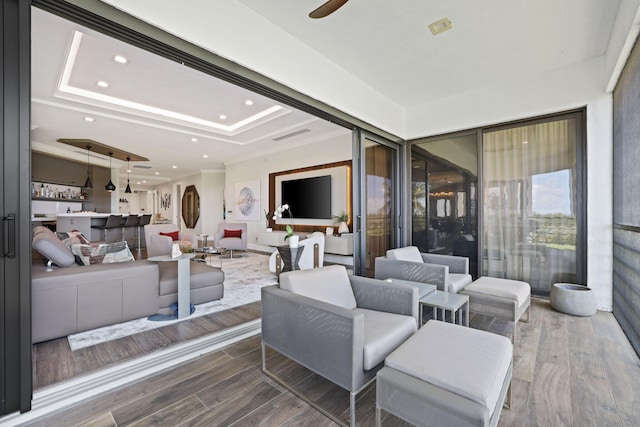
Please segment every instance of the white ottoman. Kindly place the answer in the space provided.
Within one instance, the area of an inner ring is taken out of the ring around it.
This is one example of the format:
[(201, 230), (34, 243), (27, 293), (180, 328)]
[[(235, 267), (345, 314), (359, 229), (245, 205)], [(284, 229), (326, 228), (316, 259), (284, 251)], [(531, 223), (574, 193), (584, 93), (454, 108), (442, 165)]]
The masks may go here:
[(376, 382), (376, 424), (380, 425), (382, 409), (410, 423), (421, 426), (496, 426), (504, 403), (510, 393), (513, 347), (508, 338), (495, 334), (437, 321), (430, 321), (385, 359), (385, 367), (378, 371)]
[(483, 276), (476, 280), (464, 288), (460, 293), (469, 296), (470, 302), (470, 310), (476, 312), (496, 317), (504, 318), (514, 323), (513, 334), (513, 341), (515, 344), (516, 338), (517, 323), (526, 310), (527, 313), (527, 322), (529, 321), (530, 297), (531, 292), (529, 283), (521, 281)]

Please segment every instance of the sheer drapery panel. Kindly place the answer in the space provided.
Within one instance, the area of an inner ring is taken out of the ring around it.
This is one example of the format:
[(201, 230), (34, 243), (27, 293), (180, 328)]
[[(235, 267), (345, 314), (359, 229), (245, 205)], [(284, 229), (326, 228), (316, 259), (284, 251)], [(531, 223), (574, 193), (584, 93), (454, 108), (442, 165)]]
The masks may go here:
[(528, 281), (534, 290), (544, 294), (549, 291), (551, 283), (558, 281), (575, 281), (576, 265), (576, 119), (566, 119), (485, 132), (483, 136), (484, 210), (483, 224), (484, 248), (483, 275)]

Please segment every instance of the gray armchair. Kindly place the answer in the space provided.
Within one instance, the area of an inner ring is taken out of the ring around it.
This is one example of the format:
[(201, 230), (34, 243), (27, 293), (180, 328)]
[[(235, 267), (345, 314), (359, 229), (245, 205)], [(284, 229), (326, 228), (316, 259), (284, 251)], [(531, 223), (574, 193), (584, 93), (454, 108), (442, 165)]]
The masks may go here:
[(385, 257), (377, 257), (375, 261), (375, 278), (380, 279), (394, 278), (436, 285), (438, 290), (457, 293), (473, 281), (472, 277), (469, 273), (469, 259), (465, 257), (425, 253), (420, 253), (418, 248), (414, 246), (410, 246), (402, 248), (388, 250)]
[(233, 258), (233, 250), (240, 250), (247, 251), (247, 223), (220, 223), (218, 226), (218, 231), (214, 235), (214, 246), (217, 248), (223, 248), (230, 251), (230, 257)]
[(309, 399), (294, 390), (275, 374), (266, 369), (266, 346), (273, 349), (350, 392), (350, 424), (355, 426), (355, 396), (375, 379), (376, 372), (383, 366), (385, 357), (417, 331), (418, 317), (418, 291), (414, 287), (361, 277), (348, 275), (344, 266), (334, 265), (316, 269), (285, 272), (280, 275), (280, 285), (262, 287), (262, 356), (263, 372), (341, 425), (344, 423)]
[[(161, 255), (167, 255), (171, 254), (172, 246), (175, 243), (189, 242), (195, 248), (197, 244), (197, 237), (186, 233), (180, 233), (176, 224), (148, 224), (144, 226), (145, 243), (146, 242), (147, 257), (151, 257)], [(177, 241), (167, 235), (168, 233), (172, 233), (177, 236)]]

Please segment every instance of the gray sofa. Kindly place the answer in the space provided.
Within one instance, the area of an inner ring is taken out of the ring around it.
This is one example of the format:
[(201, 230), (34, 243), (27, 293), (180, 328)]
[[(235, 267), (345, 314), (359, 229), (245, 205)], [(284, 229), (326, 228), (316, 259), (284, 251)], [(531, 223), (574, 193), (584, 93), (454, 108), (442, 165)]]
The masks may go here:
[[(156, 263), (144, 260), (83, 266), (68, 263), (69, 257), (73, 258), (71, 251), (52, 231), (37, 226), (34, 230), (34, 249), (41, 251), (46, 258), (56, 260), (58, 265), (47, 265), (41, 260), (34, 260), (32, 268), (32, 342), (37, 343), (100, 327), (170, 311), (169, 307), (177, 301), (177, 262)], [(199, 263), (191, 263), (191, 304), (198, 304), (222, 298), (224, 293), (224, 274), (222, 270)]]

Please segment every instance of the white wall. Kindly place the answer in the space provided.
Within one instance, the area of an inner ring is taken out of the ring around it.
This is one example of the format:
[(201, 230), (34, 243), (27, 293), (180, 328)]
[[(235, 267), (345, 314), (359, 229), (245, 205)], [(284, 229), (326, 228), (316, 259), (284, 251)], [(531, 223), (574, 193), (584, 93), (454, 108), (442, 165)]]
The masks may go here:
[[(202, 171), (198, 174), (182, 178), (154, 187), (154, 191), (157, 191), (156, 212), (160, 213), (165, 219), (169, 219), (175, 223), (173, 211), (177, 209), (178, 215), (180, 219), (179, 229), (184, 233), (188, 233), (192, 235), (207, 234), (211, 236), (216, 232), (218, 223), (222, 221), (222, 197), (224, 191), (225, 177), (224, 171), (218, 170)], [(199, 194), (200, 202), (200, 216), (193, 229), (188, 229), (185, 225), (181, 217), (181, 202), (184, 191), (188, 185), (194, 185)], [(166, 193), (172, 194), (171, 205), (167, 210), (160, 207), (159, 197)], [(174, 194), (174, 189), (176, 185), (180, 185), (181, 195)]]
[[(260, 211), (269, 210), (268, 195), (269, 195), (268, 178), (271, 173), (347, 160), (352, 158), (351, 134), (308, 145), (278, 153), (275, 153), (241, 162), (227, 165), (226, 170), (226, 185), (225, 190), (227, 210), (227, 222), (235, 222), (235, 202), (234, 187), (236, 183), (256, 180), (260, 180)], [(260, 249), (255, 243), (258, 233), (265, 231), (265, 221), (262, 215), (259, 221), (247, 222), (249, 248)]]

